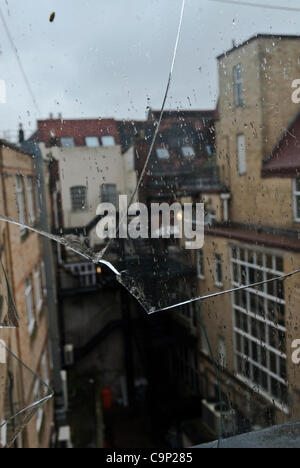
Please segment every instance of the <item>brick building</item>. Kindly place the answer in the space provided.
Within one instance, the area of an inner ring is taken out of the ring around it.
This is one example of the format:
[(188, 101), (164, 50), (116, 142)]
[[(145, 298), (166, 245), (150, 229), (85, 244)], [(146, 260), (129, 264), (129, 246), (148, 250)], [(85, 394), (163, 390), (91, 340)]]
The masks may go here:
[[(43, 381), (50, 385), (51, 379), (48, 327), (46, 301), (46, 286), (44, 280), (44, 266), (40, 238), (37, 234), (18, 226), (1, 222), (1, 241), (3, 263), (6, 269), (10, 285), (11, 293), (10, 299), (6, 295), (3, 299), (4, 304), (8, 302), (13, 298), (19, 317), (19, 327), (15, 329), (2, 330), (1, 337), (9, 349), (34, 372), (32, 373), (7, 355), (7, 365), (1, 365), (0, 372), (9, 377), (5, 384), (5, 398), (1, 413), (7, 418), (45, 396), (47, 389), (37, 376), (41, 377)], [(0, 173), (1, 181), (1, 213), (10, 218), (32, 226), (37, 226), (39, 217), (38, 198), (36, 193), (37, 179), (33, 157), (16, 147), (1, 141), (0, 151), (1, 165)], [(17, 439), (15, 446), (29, 448), (49, 447), (53, 426), (53, 407), (52, 402), (38, 410), (22, 434)], [(6, 431), (2, 428), (2, 445), (11, 435), (10, 425)], [(1, 293), (5, 295), (4, 285), (2, 281)]]
[[(216, 124), (217, 160), (222, 184), (227, 188), (225, 192), (213, 195), (202, 192), (208, 205), (216, 207), (218, 213), (212, 226), (207, 229), (204, 249), (198, 256), (199, 287), (202, 295), (218, 292), (248, 284), (269, 280), (295, 270), (299, 264), (300, 251), (298, 214), (296, 149), (299, 143), (295, 117), (299, 108), (292, 101), (292, 82), (299, 74), (299, 37), (259, 35), (218, 57), (220, 94), (218, 108), (219, 118)], [(230, 400), (234, 413), (233, 432), (298, 418), (300, 414), (300, 369), (292, 363), (292, 341), (298, 338), (299, 275), (283, 281), (275, 281), (261, 286), (203, 301), (201, 305), (202, 315), (220, 372), (224, 402)], [(210, 401), (218, 401), (217, 381), (202, 331), (199, 327), (200, 343), (199, 347), (200, 364), (199, 368), (201, 392)], [(218, 416), (219, 412), (206, 402), (210, 415)]]

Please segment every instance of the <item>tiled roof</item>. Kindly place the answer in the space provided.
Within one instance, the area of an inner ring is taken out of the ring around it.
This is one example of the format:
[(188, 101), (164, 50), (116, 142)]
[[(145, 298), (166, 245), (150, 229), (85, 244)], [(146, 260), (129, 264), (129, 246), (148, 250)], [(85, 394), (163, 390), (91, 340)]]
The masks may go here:
[(263, 164), (262, 173), (262, 177), (294, 177), (300, 175), (300, 113), (298, 113), (288, 128), (281, 137), (272, 152)]
[(39, 120), (37, 123), (38, 127), (37, 132), (29, 139), (40, 142), (44, 142), (46, 146), (50, 146), (51, 135), (55, 135), (58, 141), (62, 138), (74, 137), (75, 146), (86, 146), (85, 137), (93, 137), (112, 136), (115, 138), (116, 144), (120, 144), (118, 128), (116, 121), (113, 119), (70, 119), (66, 120), (62, 119), (47, 119), (45, 120)]

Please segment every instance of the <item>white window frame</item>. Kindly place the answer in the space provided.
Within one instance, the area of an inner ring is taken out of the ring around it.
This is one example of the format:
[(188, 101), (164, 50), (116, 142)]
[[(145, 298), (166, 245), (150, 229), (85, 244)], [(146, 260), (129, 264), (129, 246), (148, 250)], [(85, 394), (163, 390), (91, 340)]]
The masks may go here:
[(0, 424), (1, 428), (0, 429), (0, 443), (3, 449), (4, 447), (5, 449), (7, 442), (7, 422), (4, 420), (2, 420)]
[(28, 320), (28, 328), (30, 335), (32, 335), (34, 330), (36, 321), (34, 311), (34, 302), (33, 289), (31, 276), (26, 279), (25, 288), (26, 308)]
[[(219, 254), (215, 254), (215, 285), (218, 287), (223, 287), (223, 265), (222, 256)], [(218, 267), (220, 264), (221, 272), (221, 281), (219, 281), (219, 272)]]
[(34, 272), (34, 283), (35, 289), (36, 305), (38, 313), (40, 314), (43, 304), (43, 299), (41, 283), (41, 275), (39, 267), (39, 265), (36, 265)]
[[(24, 187), (23, 178), (21, 175), (17, 175), (16, 178), (16, 189), (17, 203), (19, 222), (22, 224), (26, 224), (26, 211), (25, 198)], [(21, 234), (21, 235), (25, 233), (27, 229), (21, 226), (20, 228)]]
[(35, 208), (33, 190), (34, 192), (33, 183), (33, 177), (31, 176), (27, 176), (26, 179), (26, 185), (27, 203), (29, 219), (31, 225), (34, 225), (36, 218)]
[(246, 139), (244, 134), (238, 134), (237, 137), (237, 151), (238, 165), (238, 169), (239, 175), (246, 175), (247, 173), (247, 160), (246, 143)]
[(197, 265), (198, 279), (203, 280), (205, 279), (205, 274), (204, 259), (204, 255), (203, 250), (199, 250), (198, 252), (197, 250)]
[[(262, 290), (258, 289), (250, 288), (245, 291), (246, 296), (247, 308), (245, 308), (241, 305), (236, 305), (235, 294), (232, 295), (232, 301), (234, 332), (234, 343), (235, 367), (237, 377), (251, 387), (257, 384), (254, 379), (254, 368), (260, 370), (267, 377), (267, 390), (260, 387), (260, 392), (268, 401), (275, 402), (275, 406), (288, 413), (288, 408), (272, 394), (272, 379), (284, 386), (288, 384), (281, 376), (281, 360), (286, 361), (287, 357), (285, 353), (271, 346), (270, 341), (270, 329), (272, 328), (286, 335), (286, 327), (273, 322), (266, 314), (268, 309), (268, 302), (269, 301), (285, 306), (285, 300), (275, 296), (270, 296), (267, 289), (268, 285), (265, 284)], [(276, 269), (276, 258), (283, 258), (280, 253), (245, 245), (232, 245), (230, 248), (230, 255), (232, 286), (234, 288), (238, 288), (243, 285), (246, 280), (248, 285), (250, 281), (249, 274), (249, 268), (257, 270), (263, 274), (263, 282), (268, 279), (268, 273), (278, 277), (285, 273)], [(264, 317), (256, 311), (252, 311), (251, 302), (251, 294), (259, 296), (263, 302), (265, 312)], [(253, 321), (264, 324), (265, 328), (265, 340), (252, 335), (252, 329)], [(238, 360), (241, 359), (248, 362), (250, 367), (250, 376), (249, 378), (239, 373)], [(236, 319), (236, 312), (240, 313), (244, 317), (248, 332), (239, 328)], [(271, 365), (271, 355), (276, 357), (276, 373), (272, 372)], [(266, 366), (262, 365), (261, 352), (263, 348), (266, 353)], [(260, 358), (255, 360), (252, 343), (257, 344), (257, 354)], [(238, 269), (238, 275), (239, 281), (235, 281), (233, 271), (235, 265)], [(267, 268), (267, 257), (272, 257), (272, 268)], [(242, 279), (241, 266), (246, 270), (246, 278)], [(238, 350), (237, 340), (240, 340), (242, 352)], [(262, 260), (262, 266), (257, 261), (258, 254)], [(251, 252), (253, 261), (249, 262), (249, 252)], [(244, 251), (243, 260), (240, 255), (241, 249)], [(249, 351), (249, 356), (244, 353), (247, 347)], [(232, 255), (234, 249), (236, 252), (236, 257)]]
[(41, 263), (42, 283), (44, 298), (48, 297), (47, 296), (47, 289), (46, 274), (45, 263), (42, 259)]
[(299, 179), (294, 179), (293, 182), (293, 197), (294, 215), (294, 219), (296, 222), (300, 222), (300, 217), (298, 217), (297, 208), (297, 199), (300, 198), (300, 191), (297, 190), (297, 180)]
[(50, 381), (49, 376), (49, 366), (48, 353), (46, 349), (43, 353), (41, 362), (41, 366), (42, 378), (44, 382), (45, 382), (48, 386)]
[[(39, 406), (36, 415), (36, 429), (38, 433), (41, 431), (43, 420), (44, 411), (42, 406)], [(39, 378), (36, 378), (34, 385), (34, 393), (35, 403), (39, 402), (41, 399), (41, 382)]]
[(244, 105), (243, 92), (243, 73), (242, 66), (243, 65), (239, 64), (234, 67), (233, 72), (234, 89), (234, 93), (235, 107), (241, 107)]

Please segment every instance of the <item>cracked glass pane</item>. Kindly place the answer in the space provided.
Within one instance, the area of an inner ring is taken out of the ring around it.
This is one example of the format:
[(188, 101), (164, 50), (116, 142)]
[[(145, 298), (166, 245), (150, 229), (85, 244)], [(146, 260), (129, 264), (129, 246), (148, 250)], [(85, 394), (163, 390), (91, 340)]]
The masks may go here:
[(0, 258), (0, 286), (1, 290), (0, 301), (0, 328), (13, 327), (18, 327), (18, 316), (7, 276), (4, 266)]
[[(299, 395), (300, 342), (298, 316), (300, 293), (300, 162), (300, 61), (297, 19), (300, 9), (296, 0), (265, 2), (225, 0), (185, 1), (131, 0), (133, 15), (122, 2), (89, 2), (74, 9), (70, 0), (42, 5), (32, 0), (27, 11), (14, 0), (0, 0), (0, 64), (0, 129), (0, 326), (9, 359), (1, 371), (3, 413), (0, 440), (8, 439), (10, 445), (31, 419), (26, 435), (35, 446), (44, 421), (42, 402), (50, 398), (49, 388), (37, 376), (45, 371), (51, 353), (51, 372), (56, 398), (57, 440), (71, 446), (67, 413), (69, 396), (73, 423), (80, 412), (78, 402), (89, 402), (90, 420), (86, 445), (114, 444), (120, 427), (109, 412), (112, 407), (146, 411), (153, 426), (167, 428), (158, 438), (160, 443), (176, 448), (221, 439), (300, 418)], [(95, 421), (109, 429), (100, 436)], [(20, 385), (24, 372), (31, 383)], [(44, 432), (48, 434), (52, 420), (50, 415)], [(102, 402), (94, 404), (96, 394), (102, 395)], [(12, 132), (4, 125), (15, 126), (20, 126)], [(164, 412), (158, 404), (166, 401)], [(190, 406), (200, 412), (190, 414)]]
[[(46, 403), (51, 400), (53, 393), (48, 384), (26, 366), (7, 346), (8, 340), (10, 346), (14, 344), (15, 338), (7, 331), (2, 330), (0, 334), (0, 410), (1, 417), (0, 424), (0, 448), (24, 448), (24, 433), (22, 434), (23, 429), (27, 426), (27, 437), (32, 438), (34, 433), (41, 434), (44, 429), (45, 419), (50, 416), (49, 407)], [(31, 442), (37, 444), (36, 440)]]

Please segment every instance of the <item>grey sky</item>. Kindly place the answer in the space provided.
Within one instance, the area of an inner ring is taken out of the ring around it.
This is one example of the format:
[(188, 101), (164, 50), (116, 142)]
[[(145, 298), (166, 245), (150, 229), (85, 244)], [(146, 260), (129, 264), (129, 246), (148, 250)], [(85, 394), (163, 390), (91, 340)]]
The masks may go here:
[[(35, 127), (36, 117), (47, 117), (51, 111), (56, 115), (60, 112), (66, 117), (93, 117), (144, 118), (148, 97), (153, 108), (160, 107), (170, 66), (182, 0), (0, 0), (0, 3), (32, 87), (42, 112), (42, 116), (38, 116), (22, 79), (16, 60), (1, 24), (0, 29), (0, 78), (7, 82), (8, 104), (0, 104), (0, 130), (15, 129), (21, 119), (26, 129)], [(287, 12), (216, 3), (209, 0), (187, 0), (181, 37), (168, 107), (213, 108), (218, 95), (217, 80), (216, 56), (232, 46), (232, 40), (240, 42), (257, 33), (272, 33), (299, 34), (300, 12)], [(298, 7), (299, 0), (260, 0), (259, 3)], [(51, 11), (57, 12), (54, 23), (48, 22)]]

